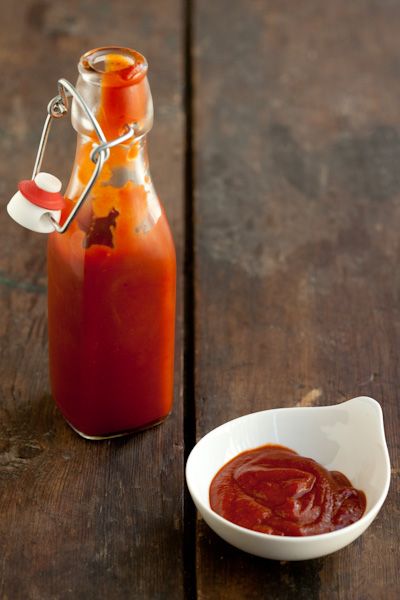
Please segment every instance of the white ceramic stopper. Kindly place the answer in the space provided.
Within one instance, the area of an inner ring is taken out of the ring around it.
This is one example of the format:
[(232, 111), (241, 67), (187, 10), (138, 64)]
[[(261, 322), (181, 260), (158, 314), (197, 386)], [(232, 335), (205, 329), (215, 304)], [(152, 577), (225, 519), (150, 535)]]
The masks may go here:
[(38, 187), (47, 192), (55, 193), (60, 192), (62, 185), (60, 180), (55, 176), (51, 174), (45, 172), (41, 172), (36, 175), (34, 180)]
[[(7, 205), (7, 211), (12, 219), (22, 226), (33, 231), (41, 233), (52, 233), (55, 229), (50, 217), (53, 217), (58, 224), (61, 214), (61, 210), (50, 210), (36, 205), (31, 202), (23, 195), (21, 191), (17, 191)], [(47, 192), (53, 193), (60, 192), (62, 185), (60, 180), (56, 177), (48, 173), (41, 172), (37, 174), (34, 180), (38, 187)]]

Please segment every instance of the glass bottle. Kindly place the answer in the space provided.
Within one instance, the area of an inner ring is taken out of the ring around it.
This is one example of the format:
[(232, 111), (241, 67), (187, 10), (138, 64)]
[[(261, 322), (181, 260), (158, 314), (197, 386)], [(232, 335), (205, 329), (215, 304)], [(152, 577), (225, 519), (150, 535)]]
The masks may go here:
[[(131, 49), (110, 47), (89, 51), (80, 59), (77, 89), (96, 116), (108, 140), (121, 136), (129, 124), (135, 124), (135, 137), (111, 149), (110, 156), (90, 194), (64, 234), (51, 233), (48, 244), (48, 296), (50, 375), (53, 396), (65, 419), (82, 437), (97, 439), (112, 437), (152, 426), (167, 417), (172, 409), (175, 308), (176, 264), (174, 244), (164, 210), (159, 201), (150, 176), (145, 138), (153, 123), (153, 105), (147, 77), (147, 63), (143, 56)], [(65, 194), (67, 206), (62, 213), (61, 224), (65, 219), (91, 176), (93, 169), (90, 153), (97, 138), (87, 118), (77, 105), (72, 106), (72, 123), (78, 134), (76, 157), (70, 181)]]

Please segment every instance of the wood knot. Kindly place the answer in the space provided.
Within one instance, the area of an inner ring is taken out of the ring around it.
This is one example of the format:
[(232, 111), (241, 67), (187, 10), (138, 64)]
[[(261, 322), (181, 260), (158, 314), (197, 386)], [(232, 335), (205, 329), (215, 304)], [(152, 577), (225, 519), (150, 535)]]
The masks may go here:
[(33, 442), (34, 443), (26, 443), (18, 447), (18, 449), (17, 453), (18, 457), (24, 459), (28, 459), (33, 458), (38, 455), (43, 451), (43, 448), (39, 445), (38, 444)]

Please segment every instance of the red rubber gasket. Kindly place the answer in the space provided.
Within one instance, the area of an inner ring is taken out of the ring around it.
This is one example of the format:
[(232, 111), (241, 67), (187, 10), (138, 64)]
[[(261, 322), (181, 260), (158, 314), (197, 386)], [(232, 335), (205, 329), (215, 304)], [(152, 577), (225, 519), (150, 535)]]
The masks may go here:
[(51, 210), (62, 210), (65, 206), (65, 200), (61, 193), (57, 192), (54, 193), (45, 191), (38, 186), (34, 180), (24, 180), (19, 182), (18, 187), (19, 191), (23, 194), (26, 199), (37, 206)]

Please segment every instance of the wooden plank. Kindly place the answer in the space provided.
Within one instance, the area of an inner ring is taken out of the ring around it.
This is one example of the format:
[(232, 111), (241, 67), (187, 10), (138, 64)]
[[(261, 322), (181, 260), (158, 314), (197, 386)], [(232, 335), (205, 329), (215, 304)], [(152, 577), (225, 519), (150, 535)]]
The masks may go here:
[[(12, 223), (3, 210), (1, 214), (0, 289), (0, 548), (0, 597), (8, 600), (83, 598), (182, 598), (184, 594), (182, 545), (183, 525), (183, 413), (181, 388), (182, 340), (182, 277), (179, 282), (176, 369), (176, 396), (174, 414), (158, 428), (125, 439), (101, 443), (84, 442), (68, 428), (50, 399), (47, 370), (45, 236), (28, 233)], [(65, 3), (23, 0), (9, 3), (2, 13), (0, 50), (3, 90), (0, 100), (2, 116), (0, 181), (3, 207), (16, 188), (17, 181), (30, 175), (48, 100), (56, 93), (56, 79), (63, 76), (75, 82), (78, 57), (87, 49), (111, 43), (135, 47), (147, 56), (150, 66), (150, 78), (156, 109), (155, 127), (150, 137), (150, 157), (156, 186), (166, 205), (177, 244), (179, 272), (182, 272), (183, 192), (183, 126), (182, 97), (183, 79), (181, 6), (178, 0), (138, 2), (88, 0)], [(67, 123), (54, 125), (45, 167), (66, 177), (73, 159), (75, 134)]]
[(301, 599), (396, 598), (399, 592), (398, 547), (398, 461), (399, 424), (398, 405), (400, 308), (398, 297), (400, 283), (398, 229), (400, 193), (400, 83), (398, 72), (400, 5), (389, 1), (363, 3), (306, 1), (294, 3), (235, 0), (195, 2), (194, 21), (194, 157), (196, 246), (196, 409), (197, 439), (222, 422), (252, 411), (281, 406), (332, 404), (361, 394), (376, 397), (382, 404), (394, 470), (390, 493), (384, 508), (369, 531), (353, 545), (329, 557), (303, 563), (281, 564), (256, 558), (233, 549), (213, 535), (200, 519), (197, 534), (197, 572), (198, 598), (211, 600), (253, 598)]

